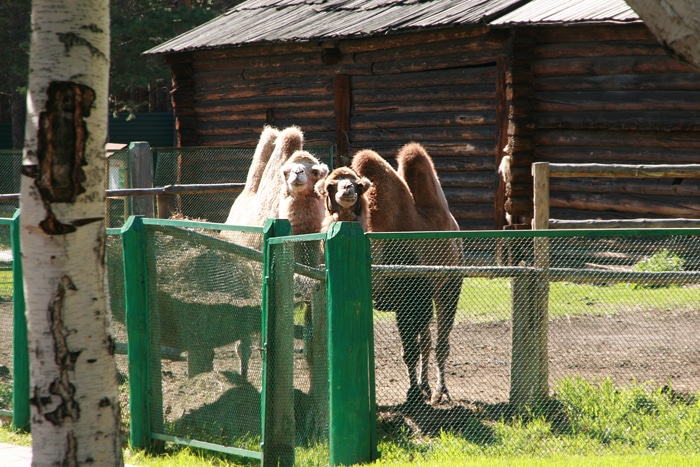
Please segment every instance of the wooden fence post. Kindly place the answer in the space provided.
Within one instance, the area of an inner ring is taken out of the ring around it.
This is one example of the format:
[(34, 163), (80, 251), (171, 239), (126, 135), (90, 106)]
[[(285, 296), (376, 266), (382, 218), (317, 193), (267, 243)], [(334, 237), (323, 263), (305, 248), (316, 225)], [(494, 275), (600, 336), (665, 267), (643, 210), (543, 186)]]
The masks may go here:
[(123, 254), (125, 307), (128, 342), (129, 389), (130, 393), (129, 399), (131, 420), (130, 429), (130, 445), (138, 449), (149, 449), (151, 441), (151, 368), (149, 304), (148, 283), (145, 246), (145, 230), (141, 217), (130, 216), (121, 230)]
[[(516, 407), (531, 406), (545, 401), (549, 394), (548, 381), (548, 364), (547, 341), (548, 326), (549, 258), (549, 243), (547, 238), (533, 238), (534, 256), (534, 268), (512, 279), (512, 346), (510, 403)], [(547, 163), (534, 163), (533, 168), (534, 202), (535, 206), (532, 226), (534, 230), (548, 229), (549, 216), (548, 189), (549, 168)]]
[(294, 466), (295, 456), (294, 450), (295, 442), (294, 398), (293, 374), (294, 366), (294, 286), (293, 282), (294, 252), (293, 244), (271, 245), (267, 242), (270, 237), (286, 236), (291, 234), (291, 225), (287, 219), (266, 220), (263, 232), (263, 253), (262, 344), (263, 350), (262, 399), (262, 466), (289, 467)]
[[(154, 175), (153, 158), (150, 146), (147, 142), (133, 142), (129, 144), (129, 175), (131, 188), (152, 188)], [(152, 196), (133, 196), (131, 199), (132, 214), (150, 218), (154, 218), (154, 205)]]
[(13, 416), (12, 423), (13, 427), (21, 429), (28, 429), (30, 424), (30, 373), (29, 356), (25, 299), (23, 284), (23, 274), (20, 243), (20, 223), (19, 218), (20, 212), (18, 208), (14, 213), (11, 223), (11, 246), (13, 261), (12, 267), (13, 277), (13, 369), (14, 373), (13, 390)]
[(327, 288), (329, 396), (330, 415), (329, 420), (330, 466), (369, 463), (376, 453), (376, 412), (374, 394), (373, 336), (372, 325), (371, 270), (369, 242), (359, 224), (352, 222), (341, 222), (330, 225), (325, 245)]

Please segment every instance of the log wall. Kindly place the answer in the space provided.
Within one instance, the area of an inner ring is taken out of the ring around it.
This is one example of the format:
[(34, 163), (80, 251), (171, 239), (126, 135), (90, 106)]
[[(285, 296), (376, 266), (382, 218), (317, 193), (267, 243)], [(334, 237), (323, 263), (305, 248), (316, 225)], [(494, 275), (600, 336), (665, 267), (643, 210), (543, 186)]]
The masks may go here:
[(261, 45), (205, 51), (167, 57), (174, 75), (173, 99), (181, 146), (254, 145), (264, 123), (280, 127), (299, 125), (305, 133), (307, 144), (334, 144), (337, 148), (336, 165), (347, 165), (355, 151), (372, 148), (393, 163), (393, 157), (403, 144), (416, 141), (424, 145), (433, 158), (450, 206), (462, 229), (493, 229), (503, 217), (502, 204), (495, 202), (498, 184), (496, 175), (497, 146), (501, 145), (498, 128), (506, 128), (496, 120), (505, 118), (505, 111), (498, 112), (497, 87), (503, 70), (496, 64), (503, 59), (506, 34), (478, 27), (322, 43)]
[[(689, 67), (669, 56), (644, 25), (611, 25), (538, 28), (531, 66), (531, 72), (534, 91), (534, 161), (577, 163), (672, 164), (700, 163), (700, 76)], [(698, 181), (689, 179), (614, 179), (579, 178), (575, 179), (552, 179), (550, 187), (551, 217), (558, 219), (700, 217), (700, 204), (697, 200)]]

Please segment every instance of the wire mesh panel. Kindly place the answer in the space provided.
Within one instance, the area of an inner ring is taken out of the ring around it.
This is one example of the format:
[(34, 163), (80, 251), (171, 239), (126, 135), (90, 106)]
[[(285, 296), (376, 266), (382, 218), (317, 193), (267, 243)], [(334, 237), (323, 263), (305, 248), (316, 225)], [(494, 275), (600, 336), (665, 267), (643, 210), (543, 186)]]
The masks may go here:
[[(700, 320), (700, 263), (697, 258), (700, 231), (685, 230), (561, 232), (467, 232), (444, 234), (369, 234), (372, 247), (376, 382), (376, 394), (381, 426), (403, 426), (423, 435), (436, 435), (443, 431), (459, 432), (474, 440), (485, 434), (484, 417), (498, 417), (509, 403), (517, 404), (519, 396), (536, 395), (541, 378), (547, 395), (563, 378), (581, 377), (593, 382), (608, 378), (620, 385), (642, 383), (686, 393), (700, 390), (700, 361), (698, 357), (698, 324)], [(462, 253), (459, 264), (452, 252), (456, 240)]]
[(261, 425), (260, 420), (261, 365), (260, 344), (261, 318), (261, 233), (227, 231), (226, 236), (210, 229), (188, 229), (149, 224), (146, 231), (151, 335), (151, 372), (153, 393), (163, 397), (151, 400), (151, 428), (153, 432), (255, 451), (259, 450)]
[(128, 340), (128, 335), (126, 331), (125, 318), (124, 273), (121, 237), (117, 229), (109, 229), (106, 236), (105, 259), (108, 283), (108, 302), (111, 314), (111, 324), (110, 331), (115, 343), (115, 357), (120, 385), (119, 391), (122, 425), (127, 427), (130, 415), (128, 383), (129, 371), (127, 358)]
[[(325, 273), (323, 266), (323, 242), (317, 238), (306, 240), (302, 239), (315, 236), (283, 237), (279, 243), (270, 244), (271, 286), (274, 290), (269, 298), (275, 302), (269, 304), (271, 314), (268, 319), (276, 321), (274, 335), (267, 337), (268, 349), (275, 345), (277, 349), (275, 355), (268, 353), (268, 383), (276, 387), (275, 394), (266, 395), (266, 413), (275, 412), (275, 420), (270, 423), (270, 432), (266, 436), (266, 457), (276, 464), (277, 459), (281, 465), (301, 465), (312, 466), (328, 464), (328, 367)], [(289, 412), (287, 417), (280, 418), (280, 412)], [(295, 452), (289, 452), (290, 446)]]
[[(106, 166), (106, 183), (107, 189), (122, 189), (131, 187), (131, 183), (129, 177), (129, 150), (121, 150), (108, 154)], [(122, 226), (131, 213), (130, 201), (128, 197), (111, 197), (106, 199), (107, 227), (113, 228)]]
[[(0, 179), (0, 194), (14, 194), (20, 192), (20, 173), (22, 161), (22, 150), (4, 150), (0, 152), (0, 171), (3, 175)], [(0, 217), (7, 218), (11, 218), (14, 212), (19, 206), (19, 199), (13, 200), (0, 200)]]
[(13, 292), (12, 255), (10, 239), (10, 219), (4, 217), (0, 222), (0, 411), (8, 411), (12, 410), (13, 378), (14, 373), (13, 368)]

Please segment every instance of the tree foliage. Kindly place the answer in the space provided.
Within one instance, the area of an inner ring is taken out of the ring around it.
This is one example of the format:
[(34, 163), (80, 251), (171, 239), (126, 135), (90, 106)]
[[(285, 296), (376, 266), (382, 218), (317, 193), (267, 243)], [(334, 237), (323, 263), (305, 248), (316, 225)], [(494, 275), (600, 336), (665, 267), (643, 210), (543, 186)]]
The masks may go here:
[[(195, 27), (213, 18), (237, 2), (214, 0), (194, 2), (153, 0), (149, 1), (137, 0), (112, 0), (111, 6), (112, 54), (112, 63), (110, 72), (111, 106), (111, 111), (142, 111), (148, 109), (148, 91), (153, 92), (168, 90), (170, 86), (170, 72), (161, 57), (146, 57), (141, 53), (155, 46)], [(185, 5), (191, 2), (191, 8)]]
[(0, 0), (0, 42), (5, 46), (0, 48), (0, 62), (2, 66), (0, 70), (0, 93), (11, 94), (21, 88), (26, 88), (28, 73), (30, 18), (31, 3), (26, 0)]
[[(150, 48), (176, 36), (209, 20), (240, 2), (235, 0), (111, 0), (111, 52), (112, 62), (110, 72), (110, 106), (112, 111), (129, 110), (148, 110), (149, 90), (154, 93), (158, 88), (167, 94), (170, 87), (170, 74), (161, 57), (147, 57), (141, 54)], [(28, 68), (31, 2), (27, 0), (0, 0), (0, 43), (5, 44), (0, 50), (0, 93), (10, 95), (19, 91), (23, 93), (28, 81)]]

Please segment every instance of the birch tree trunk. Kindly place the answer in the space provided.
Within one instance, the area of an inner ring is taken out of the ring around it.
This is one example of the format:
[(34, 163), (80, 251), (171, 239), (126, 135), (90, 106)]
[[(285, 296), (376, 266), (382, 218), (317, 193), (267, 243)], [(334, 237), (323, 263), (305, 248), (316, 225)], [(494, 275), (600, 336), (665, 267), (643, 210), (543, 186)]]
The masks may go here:
[(649, 28), (663, 44), (682, 60), (692, 65), (696, 70), (700, 71), (700, 3), (696, 0), (626, 0), (627, 4), (635, 11)]
[(104, 148), (107, 137), (109, 48), (109, 0), (33, 0), (32, 5), (32, 23), (30, 69), (21, 196), (21, 243), (30, 351), (31, 421), (34, 466), (123, 466), (119, 426), (118, 382), (105, 295), (104, 247), (105, 235)]

